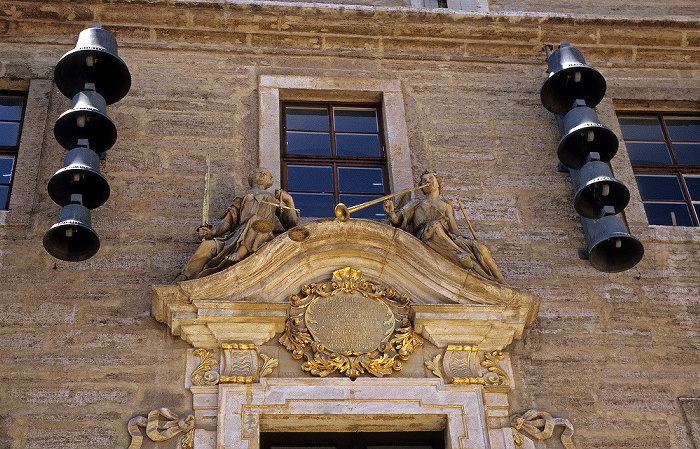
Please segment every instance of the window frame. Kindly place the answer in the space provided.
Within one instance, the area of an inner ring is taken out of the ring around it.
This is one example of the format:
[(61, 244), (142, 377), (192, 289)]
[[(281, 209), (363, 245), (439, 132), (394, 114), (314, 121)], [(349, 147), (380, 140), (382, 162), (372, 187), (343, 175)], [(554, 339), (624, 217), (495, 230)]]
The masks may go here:
[[(295, 165), (332, 167), (332, 176), (333, 200), (334, 204), (340, 203), (340, 194), (359, 195), (376, 195), (363, 192), (341, 192), (339, 182), (338, 169), (343, 167), (374, 168), (381, 168), (382, 174), (383, 192), (375, 194), (382, 197), (390, 192), (386, 142), (384, 135), (384, 126), (382, 122), (382, 107), (380, 103), (367, 103), (332, 101), (321, 101), (317, 102), (303, 101), (280, 101), (280, 171), (281, 185), (284, 190), (288, 190), (288, 165)], [(376, 157), (360, 156), (338, 156), (336, 150), (334, 112), (338, 108), (375, 109), (377, 119), (377, 135), (379, 140), (380, 156)], [(287, 146), (286, 132), (296, 130), (287, 128), (286, 119), (286, 108), (325, 108), (329, 115), (329, 130), (331, 149), (331, 155), (327, 156), (314, 155), (292, 154), (287, 153)], [(294, 192), (307, 193), (317, 193), (317, 191), (308, 191), (294, 190)], [(332, 211), (330, 211), (328, 217), (332, 217)]]
[(4, 204), (0, 204), (0, 210), (7, 211), (10, 209), (10, 199), (12, 195), (13, 186), (15, 182), (18, 159), (24, 124), (27, 109), (28, 93), (26, 90), (18, 90), (0, 89), (0, 96), (7, 97), (21, 97), (23, 101), (21, 116), (18, 121), (2, 120), (2, 122), (9, 122), (13, 123), (18, 122), (19, 126), (17, 133), (17, 140), (15, 146), (0, 146), (0, 157), (13, 157), (13, 162), (11, 172), (11, 178), (8, 184), (0, 183), (0, 186), (8, 185), (8, 189), (7, 196)]
[[(646, 199), (642, 196), (642, 203), (684, 203), (688, 209), (693, 226), (678, 226), (682, 227), (700, 227), (700, 219), (685, 181), (684, 176), (700, 176), (700, 164), (679, 164), (673, 143), (696, 142), (700, 143), (700, 139), (689, 141), (671, 139), (667, 126), (665, 118), (688, 118), (697, 119), (700, 123), (700, 114), (689, 112), (641, 111), (631, 111), (625, 110), (616, 112), (618, 120), (625, 118), (653, 118), (657, 120), (662, 130), (663, 140), (638, 140), (622, 138), (625, 143), (644, 142), (661, 142), (665, 144), (672, 162), (671, 164), (653, 163), (649, 164), (637, 163), (630, 161), (636, 182), (636, 176), (673, 176), (678, 180), (683, 196), (683, 201), (677, 200), (670, 200)], [(672, 225), (656, 224), (649, 224), (653, 226), (664, 226), (677, 227)]]

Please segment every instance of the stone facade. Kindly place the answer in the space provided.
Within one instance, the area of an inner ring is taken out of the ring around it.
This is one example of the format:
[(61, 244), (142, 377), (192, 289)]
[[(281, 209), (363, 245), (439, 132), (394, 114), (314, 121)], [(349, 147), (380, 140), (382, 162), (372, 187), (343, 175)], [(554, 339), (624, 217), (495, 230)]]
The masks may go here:
[[(568, 174), (557, 172), (556, 146), (560, 136), (553, 116), (540, 103), (539, 90), (546, 74), (544, 45), (570, 41), (606, 78), (609, 90), (596, 110), (602, 122), (620, 136), (615, 110), (700, 112), (700, 7), (695, 0), (660, 2), (527, 2), (489, 1), (487, 13), (424, 9), (404, 1), (303, 3), (146, 0), (80, 1), (0, 1), (0, 89), (28, 91), (28, 104), (9, 211), (0, 212), (0, 262), (4, 276), (0, 307), (0, 379), (0, 447), (33, 449), (61, 447), (126, 448), (130, 440), (127, 424), (131, 418), (165, 406), (183, 417), (194, 409), (189, 377), (196, 364), (190, 346), (151, 314), (152, 285), (169, 285), (197, 246), (193, 231), (200, 219), (205, 153), (211, 153), (212, 217), (224, 211), (235, 194), (245, 192), (247, 172), (258, 164), (268, 142), (261, 138), (260, 82), (268, 76), (391, 81), (400, 86), (410, 167), (392, 180), (392, 190), (412, 185), (426, 167), (445, 176), (444, 198), (461, 200), (480, 240), (488, 246), (510, 286), (540, 299), (538, 317), (507, 347), (514, 386), (507, 394), (510, 414), (536, 408), (567, 419), (575, 426), (574, 442), (578, 448), (693, 448), (699, 440), (700, 304), (700, 229), (648, 226), (624, 144), (611, 163), (615, 176), (630, 188), (633, 198), (624, 213), (631, 231), (645, 246), (645, 257), (636, 267), (618, 274), (599, 273), (577, 255), (585, 242)], [(119, 41), (119, 54), (131, 70), (132, 87), (127, 97), (107, 109), (120, 135), (100, 167), (112, 187), (111, 199), (91, 215), (102, 245), (96, 257), (77, 264), (54, 259), (41, 248), (42, 235), (55, 222), (59, 209), (46, 194), (46, 182), (61, 165), (65, 152), (53, 139), (53, 122), (70, 104), (52, 83), (53, 66), (74, 44), (79, 31), (98, 22)], [(306, 376), (278, 344), (280, 367), (261, 385), (284, 386), (285, 378)], [(437, 385), (441, 381), (421, 366), (408, 371)], [(336, 98), (344, 93), (342, 83), (317, 95)], [(535, 443), (541, 448), (562, 447), (558, 437)], [(409, 375), (386, 381), (407, 383)]]

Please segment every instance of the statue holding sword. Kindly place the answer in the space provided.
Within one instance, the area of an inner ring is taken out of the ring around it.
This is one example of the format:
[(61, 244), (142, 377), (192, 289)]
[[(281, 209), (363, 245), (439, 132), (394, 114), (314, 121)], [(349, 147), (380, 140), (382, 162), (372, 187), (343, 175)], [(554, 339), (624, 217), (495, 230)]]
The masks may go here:
[(274, 195), (268, 191), (272, 184), (272, 174), (266, 168), (256, 168), (249, 174), (248, 181), (251, 188), (242, 197), (237, 197), (227, 209), (220, 223), (211, 229), (208, 224), (208, 182), (205, 182), (205, 195), (202, 224), (197, 230), (197, 235), (202, 242), (176, 278), (175, 282), (203, 277), (220, 271), (240, 261), (257, 250), (274, 237), (274, 230), (277, 223), (286, 230), (295, 227), (299, 221), (292, 197), (281, 189), (275, 190)]

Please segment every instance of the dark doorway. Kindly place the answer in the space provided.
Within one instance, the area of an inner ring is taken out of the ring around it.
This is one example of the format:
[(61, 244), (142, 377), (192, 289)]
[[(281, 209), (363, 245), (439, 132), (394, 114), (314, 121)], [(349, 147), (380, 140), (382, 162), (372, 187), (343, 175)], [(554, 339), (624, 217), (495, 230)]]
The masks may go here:
[(261, 433), (260, 440), (260, 449), (445, 449), (444, 431), (434, 431), (432, 432), (334, 432), (324, 433), (279, 432)]

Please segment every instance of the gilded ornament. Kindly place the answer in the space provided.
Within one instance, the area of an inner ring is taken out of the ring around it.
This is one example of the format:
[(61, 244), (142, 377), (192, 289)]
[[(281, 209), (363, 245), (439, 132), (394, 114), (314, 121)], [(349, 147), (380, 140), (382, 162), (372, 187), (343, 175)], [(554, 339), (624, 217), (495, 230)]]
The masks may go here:
[(302, 369), (320, 377), (324, 377), (337, 371), (353, 379), (366, 372), (377, 377), (385, 376), (401, 369), (401, 360), (406, 360), (422, 342), (422, 338), (415, 333), (409, 317), (410, 302), (407, 296), (398, 294), (394, 289), (382, 287), (366, 280), (361, 271), (348, 267), (334, 271), (331, 282), (304, 285), (298, 294), (290, 296), (291, 309), (285, 324), (285, 331), (278, 341), (289, 350), (295, 359), (305, 358)]
[(214, 352), (201, 348), (197, 348), (193, 353), (193, 355), (201, 359), (200, 365), (194, 370), (191, 376), (192, 384), (196, 386), (212, 386), (218, 384), (220, 379), (220, 374), (211, 368), (219, 363), (213, 358)]
[(510, 385), (510, 380), (506, 372), (499, 366), (499, 362), (505, 357), (501, 351), (494, 351), (490, 353), (484, 353), (484, 359), (481, 363), (482, 367), (487, 369), (487, 373), (483, 377), (486, 385), (493, 386), (506, 386)]

